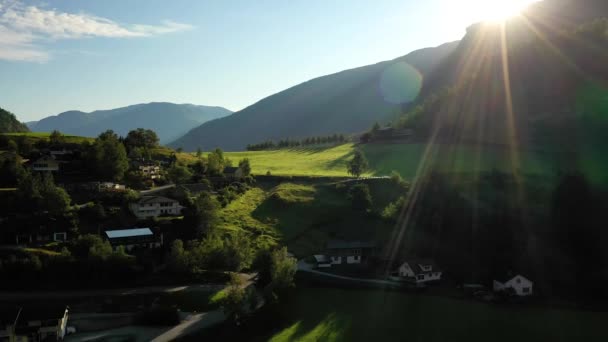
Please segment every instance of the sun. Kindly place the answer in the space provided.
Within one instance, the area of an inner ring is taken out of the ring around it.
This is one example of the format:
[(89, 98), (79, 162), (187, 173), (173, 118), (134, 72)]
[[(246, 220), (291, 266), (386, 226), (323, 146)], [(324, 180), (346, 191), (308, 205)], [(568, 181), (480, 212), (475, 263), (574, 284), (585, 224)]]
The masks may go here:
[(539, 0), (466, 0), (462, 2), (464, 6), (461, 10), (468, 11), (474, 16), (476, 20), (485, 21), (500, 22), (518, 15), (529, 5)]

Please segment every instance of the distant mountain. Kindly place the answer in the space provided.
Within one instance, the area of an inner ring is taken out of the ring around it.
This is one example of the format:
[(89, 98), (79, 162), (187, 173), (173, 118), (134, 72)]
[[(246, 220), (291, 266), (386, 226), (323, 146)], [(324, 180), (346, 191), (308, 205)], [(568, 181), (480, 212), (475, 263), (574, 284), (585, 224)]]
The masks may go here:
[(28, 132), (29, 130), (27, 126), (16, 119), (15, 115), (1, 108), (0, 109), (0, 133), (9, 133), (24, 132)]
[(405, 106), (416, 97), (423, 77), (429, 73), (447, 56), (455, 49), (458, 43), (454, 42), (437, 47), (419, 50), (394, 60), (349, 70), (311, 80), (266, 98), (246, 108), (227, 117), (207, 122), (189, 132), (183, 137), (170, 144), (173, 147), (180, 147), (191, 151), (199, 147), (206, 149), (218, 147), (231, 151), (244, 149), (247, 144), (260, 142), (269, 139), (297, 138), (338, 133), (353, 133), (369, 129), (375, 121), (383, 122), (390, 121)]
[(220, 107), (202, 106), (187, 104), (159, 103), (150, 103), (146, 104), (140, 104), (109, 110), (101, 110), (88, 113), (77, 111), (69, 111), (45, 118), (37, 122), (27, 124), (32, 131), (43, 132), (49, 132), (57, 130), (63, 133), (90, 137), (94, 137), (106, 130), (110, 129), (123, 136), (133, 129), (140, 128), (152, 129), (157, 133), (162, 144), (175, 140), (193, 128), (207, 121), (223, 117), (232, 113), (230, 110)]

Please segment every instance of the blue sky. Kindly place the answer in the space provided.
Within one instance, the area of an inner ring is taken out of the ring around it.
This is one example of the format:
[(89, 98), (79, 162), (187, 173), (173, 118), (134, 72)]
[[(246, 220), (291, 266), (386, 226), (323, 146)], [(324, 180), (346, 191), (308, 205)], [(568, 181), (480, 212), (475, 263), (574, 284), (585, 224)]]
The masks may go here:
[(47, 2), (0, 0), (0, 106), (15, 113), (21, 121), (29, 121), (73, 109), (87, 111), (112, 108), (144, 102), (161, 101), (223, 106), (232, 110), (239, 110), (267, 96), (316, 77), (355, 67), (395, 58), (417, 49), (459, 39), (463, 36), (468, 25), (479, 19), (476, 13), (456, 8), (453, 0), (385, 0), (381, 1), (341, 0), (246, 1), (120, 0), (86, 1), (60, 0)]

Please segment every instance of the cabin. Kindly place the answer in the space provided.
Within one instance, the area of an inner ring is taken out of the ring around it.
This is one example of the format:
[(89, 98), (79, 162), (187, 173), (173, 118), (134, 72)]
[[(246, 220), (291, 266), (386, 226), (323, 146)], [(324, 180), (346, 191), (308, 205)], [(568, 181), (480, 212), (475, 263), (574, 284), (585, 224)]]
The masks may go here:
[(138, 166), (139, 171), (143, 174), (145, 178), (154, 180), (160, 178), (161, 167), (155, 164), (144, 164)]
[(67, 327), (69, 315), (69, 308), (66, 306), (56, 307), (44, 305), (45, 306), (20, 306), (4, 305), (0, 307), (0, 341), (23, 341), (32, 342), (45, 341), (62, 341), (65, 337), (67, 333)]
[(523, 297), (533, 295), (533, 282), (519, 274), (512, 277), (507, 277), (506, 279), (498, 280), (493, 280), (493, 288), (494, 292), (513, 291), (515, 295)]
[(157, 235), (149, 228), (135, 228), (131, 229), (111, 230), (105, 231), (106, 237), (115, 252), (121, 246), (128, 252), (139, 248), (143, 249), (148, 248), (158, 248), (162, 246), (163, 242), (163, 237), (162, 233)]
[(223, 173), (226, 178), (233, 179), (239, 179), (243, 178), (243, 174), (241, 169), (238, 167), (233, 167), (229, 166), (231, 167), (225, 167), (223, 171)]
[(59, 170), (59, 163), (54, 157), (50, 156), (43, 156), (39, 158), (32, 162), (31, 167), (32, 170), (38, 172), (58, 172)]
[(327, 243), (326, 250), (326, 256), (329, 257), (329, 262), (331, 265), (354, 264), (361, 264), (367, 262), (374, 255), (376, 244), (372, 242), (354, 241), (331, 240)]
[(391, 274), (403, 280), (407, 280), (418, 284), (423, 284), (440, 281), (442, 276), (442, 272), (432, 260), (409, 260), (402, 263), (396, 271)]
[(137, 218), (142, 219), (157, 217), (162, 215), (171, 216), (176, 216), (180, 215), (183, 208), (178, 201), (168, 198), (160, 196), (144, 196), (137, 202), (130, 204), (130, 209)]

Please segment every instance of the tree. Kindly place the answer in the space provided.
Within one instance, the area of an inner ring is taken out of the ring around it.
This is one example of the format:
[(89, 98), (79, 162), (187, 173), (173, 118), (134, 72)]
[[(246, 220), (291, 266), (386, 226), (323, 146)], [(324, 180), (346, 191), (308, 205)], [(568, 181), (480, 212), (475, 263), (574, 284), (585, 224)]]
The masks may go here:
[(187, 237), (192, 238), (200, 238), (212, 235), (218, 222), (218, 213), (220, 206), (217, 200), (207, 192), (202, 192), (193, 202), (188, 204), (184, 212), (184, 223)]
[(56, 130), (53, 130), (49, 137), (49, 141), (51, 146), (56, 146), (61, 145), (65, 143), (65, 139), (64, 135), (60, 132)]
[(224, 157), (223, 152), (220, 148), (216, 148), (215, 150), (208, 154), (207, 159), (207, 170), (209, 174), (214, 176), (218, 176), (222, 175), (224, 167), (227, 166), (227, 161)]
[(167, 170), (168, 177), (173, 183), (180, 184), (186, 183), (190, 181), (192, 177), (192, 172), (185, 166), (181, 164), (175, 164)]
[(373, 126), (372, 127), (371, 131), (372, 135), (375, 135), (381, 128), (378, 122), (375, 122)]
[(271, 256), (272, 260), (271, 273), (271, 277), (274, 289), (285, 289), (294, 286), (294, 277), (297, 270), (297, 260), (289, 255), (286, 247), (273, 251)]
[(369, 188), (366, 184), (360, 183), (352, 186), (349, 192), (349, 196), (351, 201), (352, 208), (356, 210), (365, 211), (371, 209), (372, 205), (372, 200)]
[(347, 163), (347, 169), (348, 173), (358, 178), (363, 173), (367, 170), (368, 166), (368, 162), (364, 155), (360, 150), (356, 150), (352, 159)]
[(224, 310), (225, 314), (232, 317), (237, 323), (239, 319), (245, 312), (245, 308), (246, 294), (244, 287), (244, 283), (238, 274), (232, 273), (230, 275), (230, 280), (226, 289), (225, 290), (225, 296), (221, 299), (221, 304)]
[(196, 152), (196, 156), (198, 159), (202, 158), (203, 154), (202, 149), (199, 147), (198, 147)]
[(117, 135), (113, 131), (109, 130), (99, 135), (92, 148), (93, 150), (93, 158), (95, 165), (95, 169), (99, 176), (106, 180), (121, 181), (129, 166), (128, 163), (127, 154), (124, 146), (119, 140)]
[(243, 158), (239, 163), (239, 168), (241, 171), (243, 176), (245, 177), (250, 175), (251, 173), (251, 168), (250, 163), (248, 158)]
[(157, 147), (159, 143), (159, 139), (156, 133), (152, 130), (148, 129), (138, 128), (138, 129), (130, 131), (124, 141), (126, 147), (130, 150), (133, 148), (138, 148), (149, 149)]

